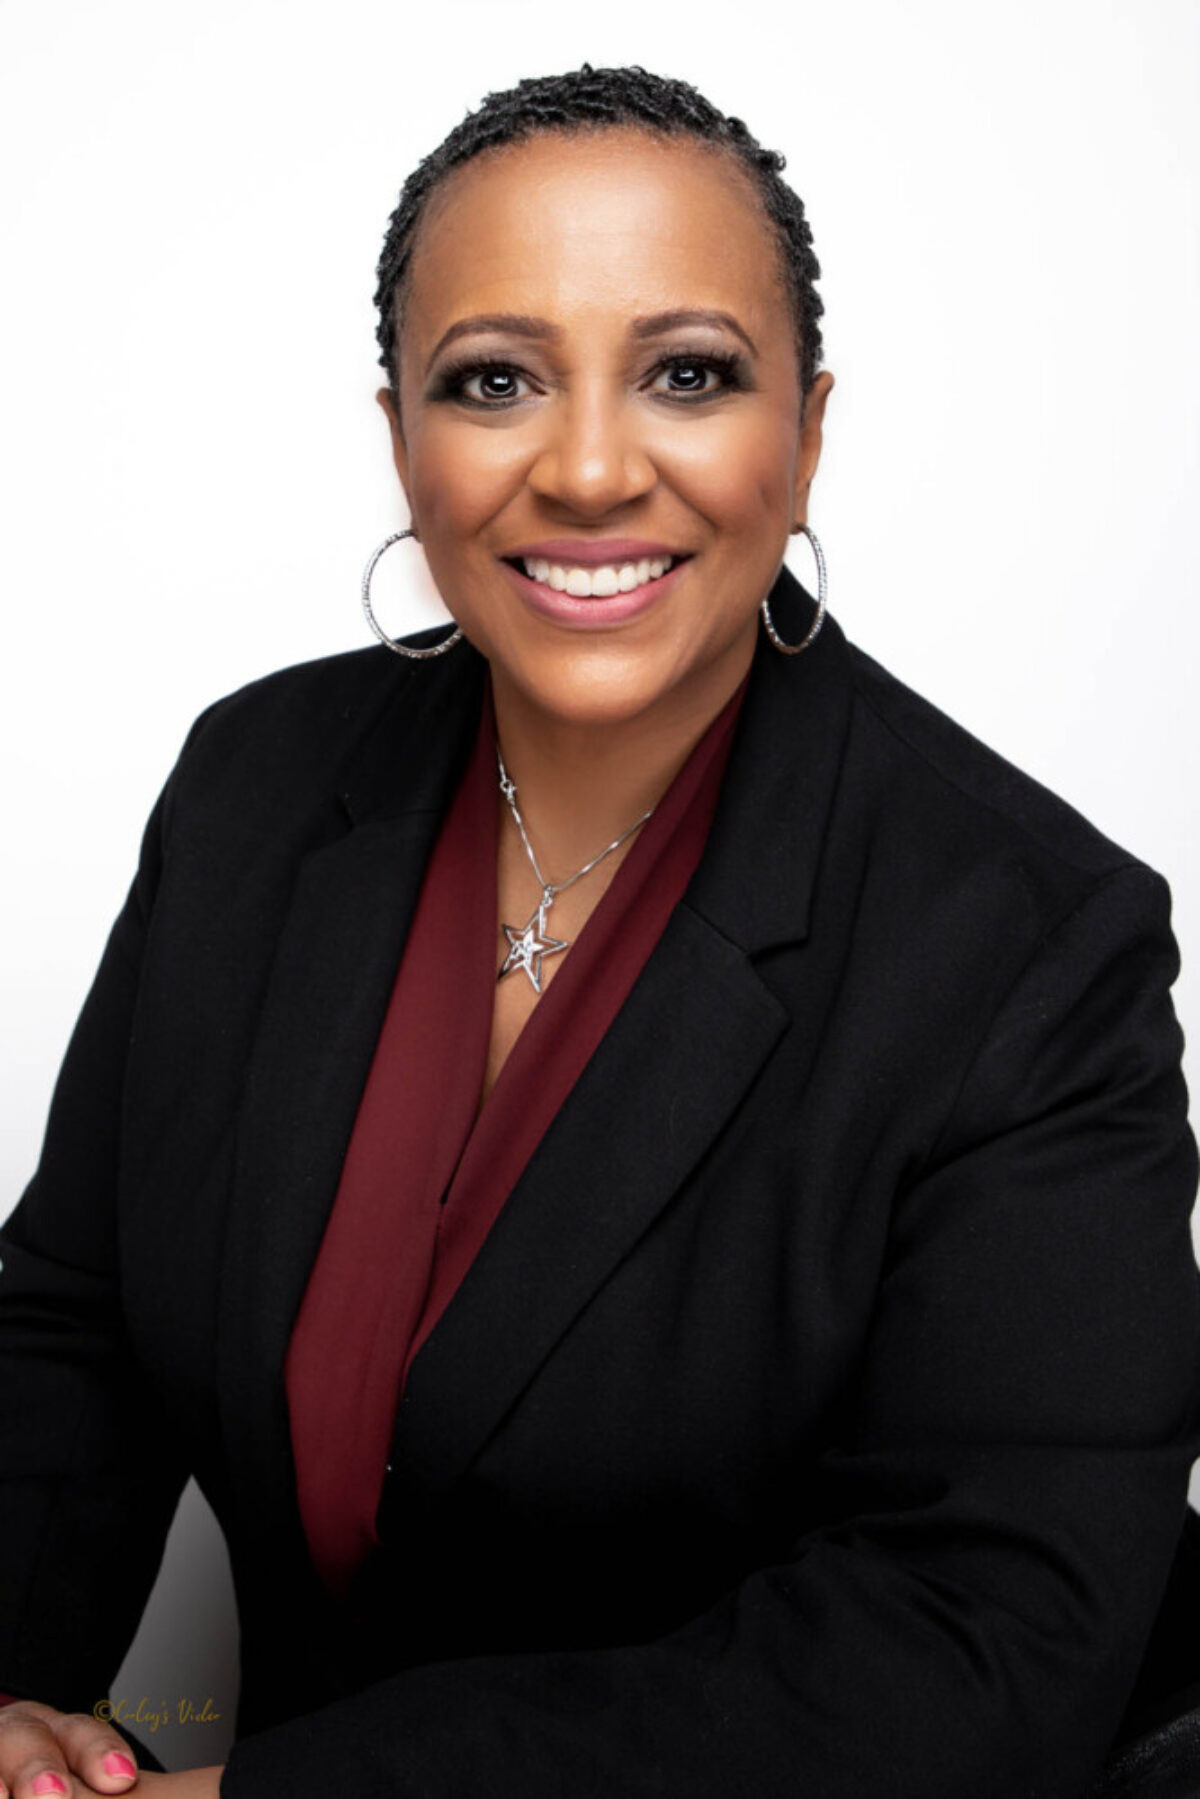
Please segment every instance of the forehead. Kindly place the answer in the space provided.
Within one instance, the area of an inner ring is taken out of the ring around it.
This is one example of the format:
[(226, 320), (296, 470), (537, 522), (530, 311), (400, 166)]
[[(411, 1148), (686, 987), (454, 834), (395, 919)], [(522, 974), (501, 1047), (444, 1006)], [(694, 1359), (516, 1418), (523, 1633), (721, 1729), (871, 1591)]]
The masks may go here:
[(790, 330), (777, 246), (750, 179), (723, 154), (691, 139), (661, 139), (637, 130), (613, 128), (581, 133), (546, 133), (487, 152), (451, 172), (431, 197), (414, 245), (404, 334), (427, 342), (457, 317), (477, 312), (514, 311), (614, 322), (625, 315), (686, 305), (731, 310), (753, 335)]

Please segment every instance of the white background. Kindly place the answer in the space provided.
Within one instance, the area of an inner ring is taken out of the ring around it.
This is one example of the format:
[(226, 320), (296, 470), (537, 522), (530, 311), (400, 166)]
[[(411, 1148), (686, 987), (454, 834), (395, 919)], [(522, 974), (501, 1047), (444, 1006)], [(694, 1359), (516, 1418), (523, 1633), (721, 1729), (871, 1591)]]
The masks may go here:
[[(791, 0), (787, 7), (510, 4), (208, 0), (202, 9), (146, 0), (0, 0), (0, 544), (3, 819), (1, 1217), (15, 1203), (35, 1163), (52, 1079), (134, 864), (142, 824), (194, 714), (212, 698), (274, 667), (370, 642), (357, 597), (362, 563), (386, 532), (407, 521), (375, 402), (374, 265), (404, 175), (487, 92), (526, 76), (627, 61), (691, 81), (788, 159), (787, 176), (806, 200), (824, 273), (826, 362), (837, 378), (810, 516), (830, 562), (830, 607), (853, 640), (1168, 876), (1185, 967), (1176, 998), (1185, 1031), (1200, 1032), (1200, 863), (1196, 825), (1200, 423), (1200, 10), (1196, 0), (1015, 0), (987, 11), (950, 0)], [(184, 1500), (146, 1621), (112, 1693), (156, 1705), (215, 1693), (227, 1721), (148, 1737), (173, 1766), (221, 1759), (232, 1710), (232, 1613), (219, 1534), (193, 1486)], [(381, 568), (379, 590), (394, 631), (440, 616), (433, 591)], [(813, 577), (799, 538), (788, 557), (806, 583)]]

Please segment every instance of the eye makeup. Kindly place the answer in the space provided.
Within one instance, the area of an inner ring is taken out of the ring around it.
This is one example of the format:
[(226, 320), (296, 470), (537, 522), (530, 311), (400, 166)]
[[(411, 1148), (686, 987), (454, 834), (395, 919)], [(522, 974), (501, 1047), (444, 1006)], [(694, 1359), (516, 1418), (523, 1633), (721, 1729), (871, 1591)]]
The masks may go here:
[[(675, 403), (693, 405), (708, 401), (729, 392), (743, 390), (753, 385), (747, 358), (735, 351), (697, 350), (681, 347), (662, 352), (649, 372), (650, 380), (672, 369), (682, 368), (713, 372), (721, 383), (694, 393), (684, 390), (659, 390), (659, 395)], [(436, 374), (426, 397), (432, 402), (451, 401), (482, 410), (505, 410), (525, 396), (519, 395), (501, 396), (485, 399), (465, 392), (466, 383), (475, 377), (495, 375), (531, 379), (513, 360), (498, 354), (468, 353), (447, 362)]]

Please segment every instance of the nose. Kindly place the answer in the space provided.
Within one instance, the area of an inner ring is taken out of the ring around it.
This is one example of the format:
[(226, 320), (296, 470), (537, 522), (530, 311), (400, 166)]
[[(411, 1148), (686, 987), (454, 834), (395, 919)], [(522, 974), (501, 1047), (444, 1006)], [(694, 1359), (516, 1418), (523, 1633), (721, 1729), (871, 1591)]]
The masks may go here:
[(575, 387), (544, 414), (545, 430), (527, 475), (528, 485), (540, 498), (554, 502), (580, 515), (604, 515), (652, 490), (658, 476), (639, 433), (634, 409), (598, 381)]

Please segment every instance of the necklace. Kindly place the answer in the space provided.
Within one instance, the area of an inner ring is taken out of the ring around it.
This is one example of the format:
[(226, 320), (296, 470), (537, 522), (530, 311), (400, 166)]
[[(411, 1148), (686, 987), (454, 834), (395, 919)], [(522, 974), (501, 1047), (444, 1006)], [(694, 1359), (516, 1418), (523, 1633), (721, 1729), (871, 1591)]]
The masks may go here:
[(588, 872), (623, 843), (650, 817), (655, 808), (651, 807), (625, 832), (562, 883), (549, 883), (540, 870), (516, 802), (516, 787), (509, 776), (497, 740), (496, 749), (501, 790), (516, 822), (526, 853), (542, 890), (540, 901), (525, 925), (520, 928), (502, 924), (509, 946), (505, 961), (499, 971), (498, 980), (522, 968), (537, 993), (542, 989), (542, 958), (565, 949), (572, 940), (559, 940), (548, 935), (546, 917), (555, 897)]

